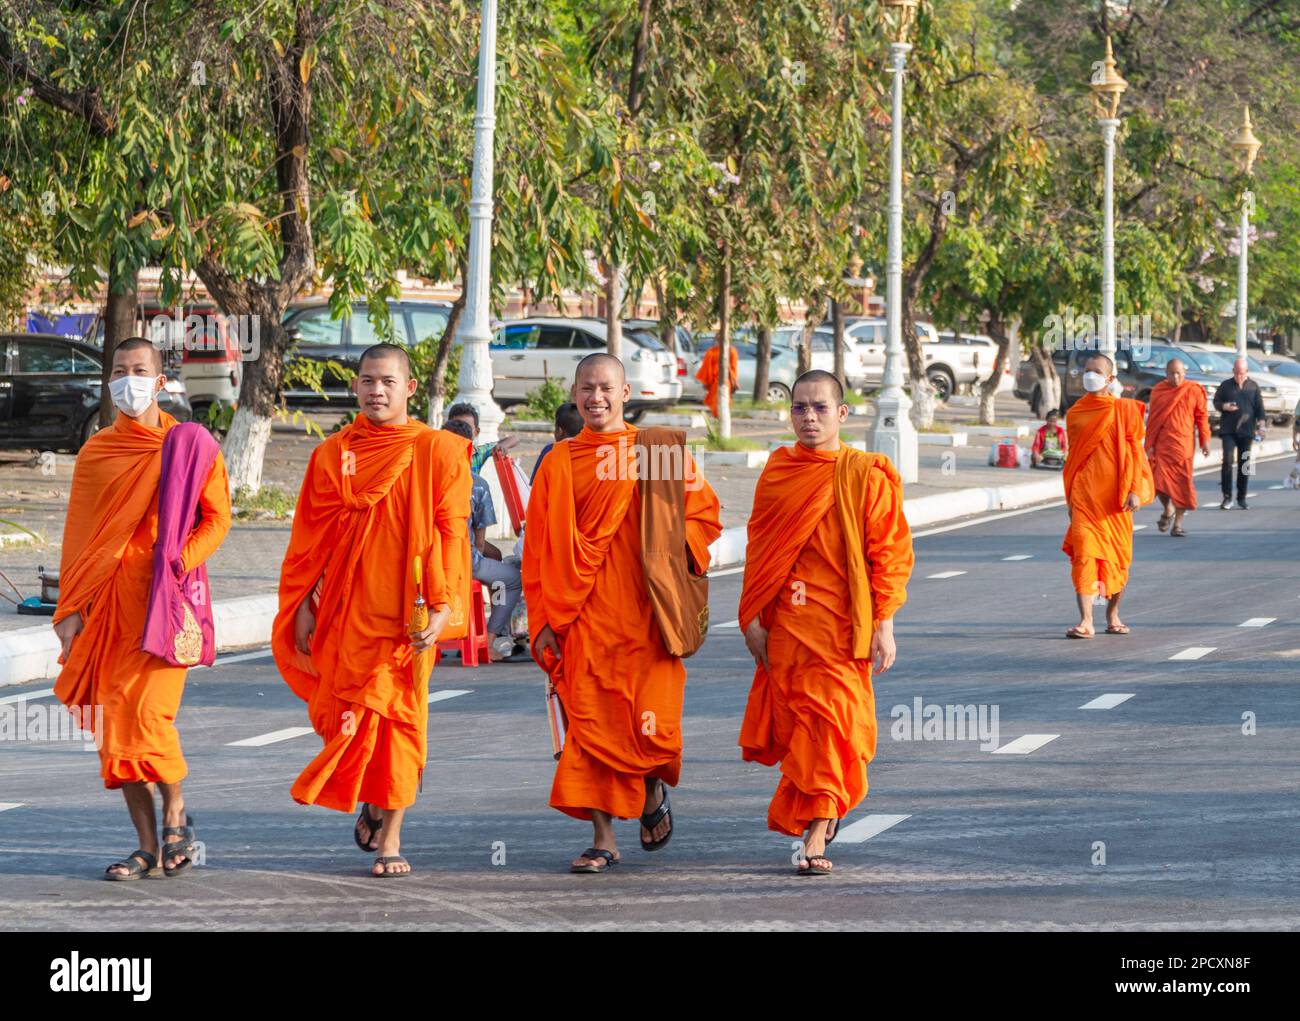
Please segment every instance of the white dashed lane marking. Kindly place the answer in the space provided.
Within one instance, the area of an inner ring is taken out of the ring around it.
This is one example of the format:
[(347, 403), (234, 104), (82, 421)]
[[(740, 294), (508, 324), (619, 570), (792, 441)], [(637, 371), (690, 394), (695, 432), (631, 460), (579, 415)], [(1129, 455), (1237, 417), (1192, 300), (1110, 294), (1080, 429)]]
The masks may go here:
[(1275, 622), (1277, 618), (1267, 617), (1257, 617), (1248, 619), (1238, 626), (1245, 627), (1257, 628), (1266, 626), (1271, 623)]
[(1002, 558), (1003, 561), (1021, 561), (1031, 559), (1033, 555), (1025, 554), (1019, 554), (1008, 556)]
[(1134, 693), (1109, 693), (1096, 697), (1078, 708), (1082, 709), (1111, 709), (1134, 697)]
[(445, 689), (430, 693), (427, 702), (431, 704), (471, 693), (472, 689)]
[(965, 575), (967, 571), (946, 571), (927, 576), (927, 578), (932, 580), (945, 579)]
[(1197, 660), (1216, 650), (1216, 647), (1189, 647), (1169, 657), (1170, 660)]
[(23, 806), (24, 803), (12, 803), (0, 802), (0, 812), (18, 808)]
[(314, 733), (311, 727), (291, 727), (252, 737), (227, 743), (227, 747), (260, 747)]
[(859, 843), (867, 840), (911, 817), (909, 814), (870, 814), (841, 827), (835, 837), (835, 843)]
[(1058, 738), (1060, 734), (1026, 734), (1001, 747), (994, 750), (993, 754), (1028, 754), (1040, 748)]

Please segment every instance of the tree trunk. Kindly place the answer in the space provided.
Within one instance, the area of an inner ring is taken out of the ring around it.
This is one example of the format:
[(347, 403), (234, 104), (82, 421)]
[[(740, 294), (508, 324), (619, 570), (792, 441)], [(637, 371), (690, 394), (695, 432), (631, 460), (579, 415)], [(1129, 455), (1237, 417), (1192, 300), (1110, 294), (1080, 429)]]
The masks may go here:
[(1010, 348), (1010, 336), (1005, 324), (996, 310), (988, 309), (990, 314), (988, 324), (989, 335), (997, 344), (991, 375), (978, 385), (979, 407), (979, 422), (983, 425), (991, 425), (996, 417), (995, 406), (996, 396)]
[(757, 344), (755, 376), (752, 399), (756, 402), (768, 400), (768, 395), (770, 372), (770, 362), (772, 347), (772, 327), (766, 324), (759, 324), (757, 331)]
[(1180, 291), (1175, 297), (1174, 320), (1174, 327), (1172, 337), (1172, 342), (1177, 345), (1180, 339), (1182, 327), (1182, 296)]
[(825, 312), (825, 303), (823, 297), (819, 294), (815, 294), (808, 297), (806, 304), (807, 311), (798, 349), (796, 371), (799, 376), (808, 371), (811, 366), (811, 341), (813, 333), (824, 322)]
[(668, 295), (660, 277), (657, 273), (654, 277), (654, 286), (659, 327), (659, 337), (662, 343), (679, 358), (682, 354), (678, 349), (674, 314), (668, 307)]
[(622, 267), (617, 265), (607, 265), (605, 269), (605, 289), (607, 338), (607, 353), (621, 359), (622, 341), (621, 323), (622, 301)]
[(136, 322), (137, 274), (133, 272), (122, 274), (110, 255), (108, 273), (108, 292), (104, 315), (104, 337), (99, 420), (102, 429), (111, 425), (116, 415), (116, 409), (111, 400), (109, 382), (113, 354), (118, 344), (134, 335)]
[(729, 243), (724, 243), (722, 255), (718, 300), (719, 327), (718, 340), (719, 369), (717, 392), (719, 434), (724, 440), (731, 437), (730, 349), (731, 254)]
[(427, 423), (434, 428), (440, 428), (443, 423), (443, 416), (447, 393), (445, 376), (455, 335), (467, 298), (466, 286), (467, 262), (462, 258), (459, 268), (462, 287), (450, 310), (447, 322), (436, 352), (434, 365), (427, 383), (429, 398), (427, 413)]
[(831, 308), (832, 327), (833, 337), (833, 373), (839, 382), (842, 389), (847, 389), (844, 361), (844, 327), (841, 307), (838, 299), (831, 299)]
[(936, 406), (935, 395), (926, 375), (923, 354), (915, 326), (911, 305), (907, 298), (905, 289), (901, 318), (902, 340), (907, 359), (912, 405), (910, 417), (917, 431), (928, 429), (933, 423)]
[(227, 315), (253, 315), (259, 343), (259, 355), (246, 361), (239, 402), (223, 447), (232, 491), (258, 492), (261, 485), (263, 461), (284, 377), (284, 357), (290, 338), (281, 324), (287, 307), (311, 281), (316, 270), (311, 222), (311, 191), (308, 170), (309, 125), (312, 99), (309, 74), (302, 73), (304, 53), (314, 37), (312, 6), (303, 3), (296, 8), (294, 39), (281, 56), (268, 59), (267, 72), (272, 80), (269, 102), (274, 138), (273, 164), (279, 198), (279, 278), (237, 279), (209, 250), (196, 267), (196, 272)]
[(1042, 401), (1039, 409), (1035, 409), (1035, 414), (1055, 408), (1060, 408), (1062, 401), (1059, 378), (1056, 373), (1051, 351), (1041, 344), (1036, 344), (1029, 348), (1029, 355), (1038, 369), (1039, 385), (1042, 396)]

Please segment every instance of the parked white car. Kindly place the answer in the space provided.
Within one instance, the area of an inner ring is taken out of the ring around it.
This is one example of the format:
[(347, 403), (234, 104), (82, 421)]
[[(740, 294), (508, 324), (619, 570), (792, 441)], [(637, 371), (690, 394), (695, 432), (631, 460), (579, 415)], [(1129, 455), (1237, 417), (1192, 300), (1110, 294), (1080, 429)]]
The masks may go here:
[[(989, 378), (997, 352), (997, 344), (992, 338), (985, 335), (959, 334), (950, 331), (938, 331), (939, 344), (959, 344), (971, 347), (973, 364), (976, 374), (975, 383), (983, 383)], [(1015, 381), (1008, 357), (1004, 362), (997, 392), (999, 394), (1013, 391)]]
[[(493, 398), (503, 406), (520, 403), (547, 379), (560, 379), (571, 385), (576, 364), (586, 355), (607, 349), (606, 323), (603, 319), (540, 316), (502, 322), (490, 346), (494, 380)], [(667, 409), (680, 400), (682, 392), (677, 359), (650, 330), (624, 326), (622, 356), (632, 394), (625, 408), (626, 419), (636, 422), (650, 409)]]

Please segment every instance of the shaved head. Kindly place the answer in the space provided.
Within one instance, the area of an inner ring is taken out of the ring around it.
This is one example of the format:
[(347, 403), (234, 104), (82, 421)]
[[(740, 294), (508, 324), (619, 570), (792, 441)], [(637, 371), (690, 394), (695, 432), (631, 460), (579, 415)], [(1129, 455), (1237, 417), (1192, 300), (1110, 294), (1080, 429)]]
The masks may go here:
[(1114, 362), (1110, 357), (1102, 353), (1092, 353), (1085, 361), (1084, 366), (1085, 372), (1092, 366), (1097, 363), (1101, 363), (1101, 371), (1108, 377), (1114, 374)]
[(586, 356), (578, 362), (575, 372), (575, 385), (581, 377), (584, 371), (600, 365), (618, 373), (620, 383), (626, 381), (625, 369), (622, 362), (616, 357), (604, 352), (596, 352)]
[(126, 357), (132, 352), (146, 350), (152, 354), (152, 364), (157, 373), (161, 374), (164, 370), (161, 350), (151, 341), (140, 337), (132, 337), (118, 343), (114, 348), (112, 365), (117, 366), (120, 360), (127, 361), (132, 361), (136, 359)]
[(1186, 369), (1184, 364), (1181, 359), (1173, 358), (1166, 364), (1166, 377), (1168, 382), (1175, 386), (1180, 386), (1186, 377)]
[(379, 343), (369, 347), (362, 353), (358, 362), (358, 375), (365, 371), (365, 364), (367, 360), (397, 359), (400, 363), (406, 378), (410, 378), (411, 374), (410, 358), (405, 349), (398, 345), (387, 343)]
[(803, 373), (796, 379), (792, 388), (792, 399), (796, 390), (803, 384), (825, 383), (831, 386), (836, 404), (843, 403), (843, 388), (837, 377), (832, 373), (825, 370), (812, 369)]

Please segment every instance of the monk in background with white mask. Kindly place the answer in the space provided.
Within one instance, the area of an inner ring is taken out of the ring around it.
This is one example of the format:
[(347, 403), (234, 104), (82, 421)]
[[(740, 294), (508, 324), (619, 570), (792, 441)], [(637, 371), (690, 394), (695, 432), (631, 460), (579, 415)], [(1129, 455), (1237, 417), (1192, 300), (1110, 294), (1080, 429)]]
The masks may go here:
[(1064, 485), (1070, 522), (1062, 549), (1070, 557), (1072, 577), (1081, 621), (1066, 631), (1067, 639), (1093, 639), (1092, 606), (1098, 596), (1106, 601), (1107, 635), (1125, 635), (1130, 632), (1118, 614), (1132, 559), (1133, 512), (1154, 498), (1154, 481), (1144, 448), (1144, 406), (1140, 401), (1113, 396), (1110, 388), (1115, 381), (1114, 361), (1102, 353), (1085, 360), (1083, 382), (1087, 393), (1068, 409), (1066, 425), (1070, 455), (1064, 467)]

